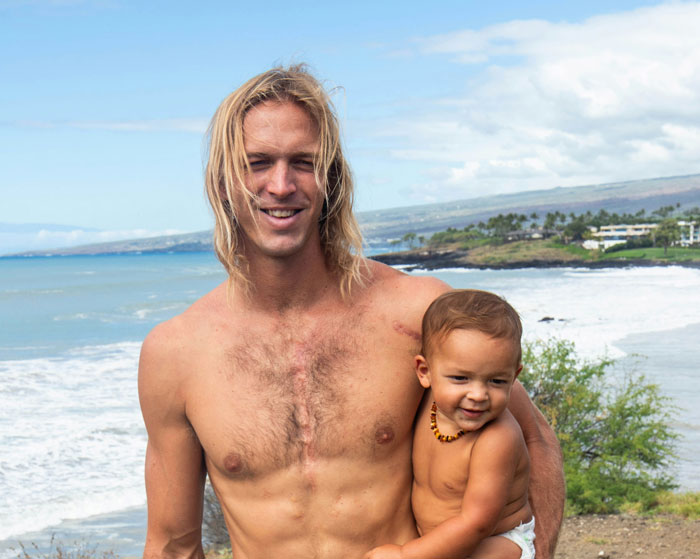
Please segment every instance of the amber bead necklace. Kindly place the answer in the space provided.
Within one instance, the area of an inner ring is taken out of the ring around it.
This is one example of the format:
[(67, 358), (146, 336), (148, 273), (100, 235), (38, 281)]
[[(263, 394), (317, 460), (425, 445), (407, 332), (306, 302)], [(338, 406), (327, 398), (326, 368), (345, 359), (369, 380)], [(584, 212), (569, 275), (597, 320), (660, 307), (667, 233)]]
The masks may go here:
[(460, 429), (455, 435), (447, 435), (441, 434), (438, 428), (437, 424), (437, 420), (436, 416), (437, 410), (436, 402), (433, 402), (431, 409), (430, 420), (431, 425), (430, 426), (437, 440), (441, 442), (452, 442), (458, 439), (465, 434), (464, 430)]

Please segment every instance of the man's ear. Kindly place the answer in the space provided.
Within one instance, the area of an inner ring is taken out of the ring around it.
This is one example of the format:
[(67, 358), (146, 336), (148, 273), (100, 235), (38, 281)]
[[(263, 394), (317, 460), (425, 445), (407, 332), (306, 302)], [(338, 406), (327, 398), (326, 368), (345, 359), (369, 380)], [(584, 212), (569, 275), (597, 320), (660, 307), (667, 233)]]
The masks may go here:
[(417, 376), (421, 386), (427, 389), (431, 386), (430, 373), (429, 366), (427, 361), (423, 355), (419, 354), (415, 356), (415, 367)]

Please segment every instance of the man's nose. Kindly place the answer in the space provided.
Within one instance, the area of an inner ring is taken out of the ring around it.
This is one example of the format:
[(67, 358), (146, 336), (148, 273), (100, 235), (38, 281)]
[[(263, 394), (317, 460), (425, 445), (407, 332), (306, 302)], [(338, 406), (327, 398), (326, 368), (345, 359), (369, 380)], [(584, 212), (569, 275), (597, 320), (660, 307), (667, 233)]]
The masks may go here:
[(288, 196), (296, 191), (294, 175), (293, 171), (288, 163), (284, 161), (277, 161), (270, 170), (266, 187), (268, 192), (278, 197), (284, 197)]

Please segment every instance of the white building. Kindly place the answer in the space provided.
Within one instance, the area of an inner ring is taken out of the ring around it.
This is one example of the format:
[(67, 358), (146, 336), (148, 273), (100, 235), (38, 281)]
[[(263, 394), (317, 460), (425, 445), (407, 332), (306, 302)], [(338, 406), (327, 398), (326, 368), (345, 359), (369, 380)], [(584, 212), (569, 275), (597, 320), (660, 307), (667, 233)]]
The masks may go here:
[(681, 237), (679, 243), (682, 246), (689, 246), (695, 244), (700, 244), (700, 227), (697, 222), (678, 221), (681, 232)]
[[(614, 245), (626, 242), (631, 239), (637, 239), (646, 236), (653, 236), (653, 230), (659, 225), (654, 223), (628, 225), (626, 224), (601, 226), (599, 230), (592, 233), (594, 239), (583, 242), (583, 247), (589, 249), (595, 249), (599, 248), (606, 249)], [(700, 244), (700, 227), (697, 222), (680, 221), (678, 223), (681, 234), (680, 240), (676, 244), (687, 247), (693, 244)]]
[[(617, 244), (624, 243), (631, 239), (637, 239), (646, 236), (650, 236), (652, 232), (657, 226), (657, 224), (650, 223), (646, 224), (640, 224), (628, 225), (626, 224), (601, 226), (598, 231), (593, 233), (595, 246), (594, 248), (601, 248), (606, 249)], [(589, 248), (585, 244), (584, 248)]]

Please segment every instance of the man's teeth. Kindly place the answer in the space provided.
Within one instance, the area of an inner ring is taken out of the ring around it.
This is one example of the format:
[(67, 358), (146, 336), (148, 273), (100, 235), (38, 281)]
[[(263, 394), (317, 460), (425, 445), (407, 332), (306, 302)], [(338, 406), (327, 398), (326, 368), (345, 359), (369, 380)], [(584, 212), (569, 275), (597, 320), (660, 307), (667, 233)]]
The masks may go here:
[(264, 210), (267, 214), (273, 217), (280, 218), (285, 218), (293, 216), (296, 212), (296, 210), (289, 210), (271, 209), (267, 209), (269, 210)]

